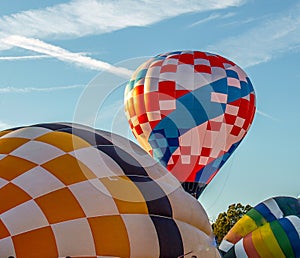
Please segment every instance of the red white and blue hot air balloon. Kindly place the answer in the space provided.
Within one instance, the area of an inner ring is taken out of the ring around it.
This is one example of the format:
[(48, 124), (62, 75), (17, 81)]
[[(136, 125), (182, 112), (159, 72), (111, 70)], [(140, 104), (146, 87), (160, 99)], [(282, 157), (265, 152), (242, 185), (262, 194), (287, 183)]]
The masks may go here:
[(255, 93), (251, 82), (247, 75), (241, 68), (231, 61), (219, 55), (196, 51), (179, 51), (158, 55), (145, 62), (135, 71), (126, 87), (125, 94), (125, 110), (131, 129), (141, 146), (180, 180), (187, 191), (198, 197), (237, 147), (246, 134), (253, 120), (255, 111)]

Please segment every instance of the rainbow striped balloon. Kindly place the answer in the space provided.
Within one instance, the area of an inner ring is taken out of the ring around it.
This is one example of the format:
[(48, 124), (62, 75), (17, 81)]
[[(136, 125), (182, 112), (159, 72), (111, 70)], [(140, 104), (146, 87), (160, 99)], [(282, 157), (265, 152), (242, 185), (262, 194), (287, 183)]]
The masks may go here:
[(273, 197), (257, 205), (244, 215), (233, 227), (224, 238), (220, 245), (219, 250), (224, 253), (224, 258), (239, 258), (243, 257), (260, 258), (271, 258), (269, 257), (283, 258), (287, 257), (292, 258), (300, 258), (300, 202), (298, 199), (290, 197)]

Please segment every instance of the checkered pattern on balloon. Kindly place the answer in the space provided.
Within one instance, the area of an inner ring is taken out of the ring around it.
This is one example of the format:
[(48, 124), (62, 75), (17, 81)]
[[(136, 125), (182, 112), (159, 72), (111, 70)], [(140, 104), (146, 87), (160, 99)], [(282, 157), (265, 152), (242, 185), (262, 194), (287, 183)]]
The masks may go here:
[(147, 61), (138, 68), (127, 85), (125, 92), (125, 110), (132, 132), (144, 149), (148, 151), (154, 158), (165, 166), (184, 184), (196, 182), (198, 189), (198, 196), (217, 173), (240, 143), (246, 134), (254, 117), (255, 109), (255, 93), (250, 80), (245, 72), (237, 65), (221, 56), (197, 51), (181, 51), (159, 55)]

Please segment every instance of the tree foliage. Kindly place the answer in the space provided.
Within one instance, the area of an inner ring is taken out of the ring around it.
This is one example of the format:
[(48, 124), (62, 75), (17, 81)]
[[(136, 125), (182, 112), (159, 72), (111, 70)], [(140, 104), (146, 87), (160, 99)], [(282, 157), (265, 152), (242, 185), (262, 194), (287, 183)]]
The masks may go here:
[(243, 206), (240, 202), (236, 204), (232, 204), (228, 206), (227, 212), (220, 213), (217, 218), (216, 221), (212, 224), (213, 232), (216, 237), (216, 240), (219, 245), (224, 237), (228, 232), (243, 215), (252, 208), (250, 205)]

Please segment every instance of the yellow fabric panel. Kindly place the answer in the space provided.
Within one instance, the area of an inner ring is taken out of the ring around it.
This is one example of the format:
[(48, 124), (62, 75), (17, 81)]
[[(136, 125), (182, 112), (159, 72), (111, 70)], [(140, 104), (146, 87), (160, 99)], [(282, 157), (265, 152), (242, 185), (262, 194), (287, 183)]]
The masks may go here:
[(37, 166), (36, 164), (25, 159), (13, 156), (6, 156), (6, 157), (0, 160), (0, 177), (1, 177), (9, 181), (13, 180), (13, 179), (27, 171)]
[[(58, 257), (58, 253), (55, 239), (54, 235), (50, 226), (49, 226), (20, 234), (12, 237), (13, 242), (15, 247), (16, 257), (21, 258), (32, 258), (53, 257)], [(44, 240), (47, 239), (47, 241)]]
[(75, 135), (69, 134), (71, 133), (61, 132), (55, 132), (55, 131), (43, 135), (35, 139), (35, 140), (44, 142), (57, 147), (58, 148), (66, 152), (70, 152), (74, 150), (92, 146), (87, 142), (85, 141), (81, 138)]
[(4, 136), (4, 135), (9, 133), (13, 131), (10, 130), (3, 130), (5, 131), (0, 131), (0, 137)]
[(15, 185), (11, 183), (9, 183), (4, 186), (0, 188), (0, 203), (1, 201), (0, 210), (0, 214), (7, 211), (12, 208), (16, 207), (16, 206), (25, 202), (31, 199), (31, 197), (24, 191)]
[(264, 238), (265, 236), (261, 234), (263, 233), (260, 228), (258, 228), (258, 229), (252, 232), (252, 241), (254, 248), (255, 246), (256, 251), (260, 256), (261, 257), (273, 257), (271, 252), (269, 250), (265, 243)]
[(96, 178), (95, 174), (85, 165), (74, 157), (68, 154), (65, 154), (50, 161), (40, 166), (47, 170), (55, 176), (60, 180), (66, 185), (69, 185), (87, 180), (88, 179)]
[(1, 220), (0, 218), (0, 239), (10, 236), (10, 234), (6, 227)]
[(232, 243), (235, 243), (243, 237), (257, 228), (257, 226), (254, 220), (247, 215), (244, 215), (235, 225), (228, 233), (225, 238), (228, 241)]
[(116, 215), (114, 216), (103, 216), (99, 217), (89, 218), (88, 219), (92, 232), (96, 249), (96, 254), (99, 256), (107, 256), (126, 257), (130, 257), (130, 245), (126, 228), (121, 216)]
[(280, 247), (273, 233), (269, 223), (268, 223), (259, 228), (259, 230), (261, 235), (265, 240), (264, 244), (268, 249), (273, 256), (268, 256), (270, 257), (283, 258), (285, 258), (285, 256)]
[(16, 149), (27, 142), (31, 140), (30, 139), (20, 138), (0, 138), (0, 153), (3, 154), (8, 154)]
[(147, 214), (148, 210), (146, 202), (142, 194), (134, 183), (128, 177), (124, 176), (119, 176), (121, 177), (117, 177), (101, 178), (99, 179), (105, 186), (111, 194), (113, 198), (120, 213), (124, 214), (128, 213)]
[(36, 203), (39, 205), (46, 217), (49, 223), (56, 223), (69, 220), (86, 217), (81, 207), (76, 199), (68, 188), (63, 188), (47, 194), (42, 196), (35, 199)]
[(145, 202), (129, 202), (117, 199), (114, 199), (115, 202), (118, 209), (120, 213), (125, 214), (148, 214), (148, 210), (147, 206)]

